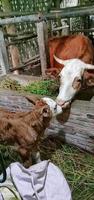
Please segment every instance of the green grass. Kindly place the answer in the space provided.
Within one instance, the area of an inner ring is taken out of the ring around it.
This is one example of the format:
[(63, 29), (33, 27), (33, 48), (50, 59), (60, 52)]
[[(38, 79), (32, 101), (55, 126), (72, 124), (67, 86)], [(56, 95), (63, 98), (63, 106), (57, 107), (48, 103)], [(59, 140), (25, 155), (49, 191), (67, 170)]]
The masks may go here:
[(30, 92), (34, 94), (45, 95), (52, 96), (56, 94), (57, 86), (58, 88), (57, 81), (55, 80), (43, 80), (45, 81), (41, 81), (33, 83), (32, 83), (25, 87), (24, 90)]

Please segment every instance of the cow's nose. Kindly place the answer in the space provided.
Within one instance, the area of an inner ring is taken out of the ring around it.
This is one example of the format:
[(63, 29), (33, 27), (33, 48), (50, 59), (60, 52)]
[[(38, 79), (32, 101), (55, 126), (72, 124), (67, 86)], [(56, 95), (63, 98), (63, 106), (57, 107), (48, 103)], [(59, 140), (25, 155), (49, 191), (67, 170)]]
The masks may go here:
[(65, 103), (66, 102), (61, 99), (57, 99), (56, 101), (59, 106), (63, 106)]

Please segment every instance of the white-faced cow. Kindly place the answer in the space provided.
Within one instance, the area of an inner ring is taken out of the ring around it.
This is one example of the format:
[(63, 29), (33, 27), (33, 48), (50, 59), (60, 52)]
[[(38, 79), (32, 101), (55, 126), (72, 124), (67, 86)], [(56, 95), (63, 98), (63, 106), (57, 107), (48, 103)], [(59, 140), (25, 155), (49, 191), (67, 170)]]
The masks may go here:
[[(49, 69), (47, 69), (47, 72), (53, 75), (57, 75), (57, 72), (60, 76), (60, 83), (59, 94), (57, 97), (57, 103), (63, 107), (63, 108), (67, 106), (71, 101), (75, 95), (80, 89), (82, 85), (83, 80), (85, 80), (87, 86), (88, 85), (94, 85), (94, 65), (93, 67), (94, 61), (94, 48), (89, 38), (83, 35), (79, 34), (80, 35), (71, 35), (58, 38), (53, 38), (49, 40), (50, 63), (50, 65), (51, 65)], [(93, 82), (92, 80), (93, 77)]]
[(59, 93), (56, 100), (58, 104), (64, 108), (67, 107), (77, 92), (81, 89), (82, 85), (83, 77), (85, 70), (94, 70), (94, 65), (90, 64), (87, 64), (82, 61), (79, 59), (72, 59), (64, 61), (60, 59), (56, 58), (54, 59), (56, 59), (61, 63), (65, 66), (64, 67), (61, 71), (59, 75), (60, 77), (60, 84)]

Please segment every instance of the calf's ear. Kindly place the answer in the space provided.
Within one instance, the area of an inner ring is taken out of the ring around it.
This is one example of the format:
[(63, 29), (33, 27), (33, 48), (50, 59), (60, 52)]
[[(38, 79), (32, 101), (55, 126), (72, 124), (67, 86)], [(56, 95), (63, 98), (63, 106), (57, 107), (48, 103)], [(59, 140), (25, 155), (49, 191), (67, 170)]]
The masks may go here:
[(24, 97), (28, 100), (28, 101), (34, 105), (36, 105), (36, 101), (40, 100), (37, 96), (33, 95), (28, 96), (30, 95), (28, 95)]

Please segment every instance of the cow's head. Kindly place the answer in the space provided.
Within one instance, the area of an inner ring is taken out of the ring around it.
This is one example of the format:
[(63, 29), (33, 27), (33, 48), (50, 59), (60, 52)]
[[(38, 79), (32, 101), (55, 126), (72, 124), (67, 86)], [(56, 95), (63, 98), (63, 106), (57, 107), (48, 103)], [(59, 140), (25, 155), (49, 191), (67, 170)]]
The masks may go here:
[(94, 71), (94, 65), (84, 63), (84, 62), (79, 59), (75, 59), (63, 60), (60, 59), (55, 56), (56, 61), (59, 62), (59, 63), (64, 65), (64, 67), (61, 71), (59, 75), (60, 77), (60, 82), (59, 95), (58, 95), (56, 100), (58, 104), (59, 105), (63, 107), (64, 108), (66, 108), (70, 103), (73, 98), (77, 92), (81, 89), (83, 76), (85, 70), (91, 70), (93, 69)]

